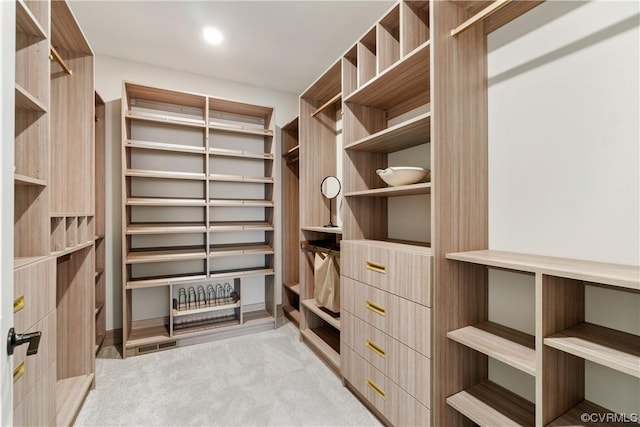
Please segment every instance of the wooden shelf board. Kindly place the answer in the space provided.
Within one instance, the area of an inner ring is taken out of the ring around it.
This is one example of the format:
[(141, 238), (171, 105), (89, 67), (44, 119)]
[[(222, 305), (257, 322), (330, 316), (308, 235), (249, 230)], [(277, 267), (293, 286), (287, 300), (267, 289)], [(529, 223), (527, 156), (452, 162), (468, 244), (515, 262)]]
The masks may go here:
[(253, 183), (274, 184), (274, 177), (255, 177), (235, 175), (214, 174), (210, 174), (208, 178), (211, 181), (233, 182), (248, 183)]
[(215, 257), (260, 254), (273, 254), (274, 250), (271, 246), (264, 244), (232, 244), (228, 245), (210, 246), (209, 257)]
[(263, 153), (246, 151), (240, 150), (236, 150), (216, 148), (209, 148), (209, 154), (217, 156), (233, 157), (242, 158), (247, 158), (264, 159), (269, 160), (273, 159), (273, 155), (270, 153)]
[(299, 148), (300, 148), (299, 144), (295, 146), (282, 155), (284, 157), (294, 157), (299, 156)]
[(187, 260), (202, 259), (206, 259), (207, 255), (205, 250), (202, 248), (197, 248), (193, 249), (174, 249), (152, 250), (129, 252), (126, 256), (125, 262), (128, 264), (162, 262)]
[(179, 172), (171, 171), (147, 170), (133, 169), (127, 169), (124, 176), (133, 177), (152, 178), (169, 179), (188, 180), (205, 181), (206, 177), (204, 173)]
[(173, 336), (182, 339), (198, 336), (217, 329), (230, 328), (236, 328), (241, 326), (239, 318), (225, 318), (223, 319), (199, 322), (188, 325), (179, 326), (174, 324), (174, 329)]
[(182, 310), (172, 309), (172, 314), (174, 318), (192, 315), (205, 313), (225, 310), (239, 308), (241, 305), (240, 300), (235, 303), (216, 306), (211, 306), (202, 308), (187, 310)]
[(344, 103), (353, 103), (378, 108), (386, 109), (398, 104), (398, 102), (414, 97), (416, 93), (421, 93), (425, 98), (425, 103), (429, 100), (430, 71), (430, 42), (428, 41), (394, 64), (353, 92), (344, 99)]
[(547, 427), (574, 426), (603, 427), (616, 426), (621, 427), (633, 425), (631, 419), (628, 423), (596, 422), (586, 422), (580, 417), (584, 414), (596, 414), (600, 417), (606, 417), (606, 414), (615, 414), (615, 413), (605, 408), (587, 400), (583, 400), (568, 411), (547, 425)]
[(51, 256), (55, 257), (59, 257), (64, 256), (83, 249), (90, 247), (94, 245), (94, 241), (91, 241), (83, 243), (77, 245), (73, 247), (67, 248), (65, 250), (54, 252), (51, 253)]
[(461, 261), (525, 272), (542, 274), (608, 285), (640, 292), (640, 267), (580, 260), (544, 256), (492, 250), (475, 251), (446, 254), (446, 258)]
[(273, 131), (269, 129), (247, 128), (235, 127), (215, 124), (210, 121), (209, 126), (209, 130), (214, 131), (232, 133), (261, 136), (273, 136)]
[(267, 311), (263, 309), (261, 310), (248, 311), (243, 313), (243, 325), (246, 326), (256, 326), (256, 325), (273, 323), (275, 326), (275, 320), (274, 316)]
[(231, 270), (220, 272), (210, 272), (209, 280), (216, 280), (226, 278), (242, 278), (260, 276), (274, 275), (276, 271), (272, 268), (260, 268), (256, 269), (241, 269)]
[(535, 405), (519, 396), (489, 381), (485, 381), (468, 389), (455, 394), (446, 399), (447, 404), (481, 427), (490, 426), (535, 426)]
[[(47, 108), (43, 103), (30, 93), (27, 90), (17, 83), (15, 83), (15, 107), (19, 109), (43, 113), (47, 113)], [(15, 2), (18, 4), (21, 2)]]
[(81, 408), (85, 398), (88, 393), (94, 378), (94, 374), (89, 374), (63, 379), (59, 379), (56, 384), (56, 425), (61, 426), (71, 426), (77, 414)]
[(394, 250), (416, 252), (425, 255), (433, 255), (433, 251), (429, 245), (423, 242), (401, 240), (395, 239), (380, 240), (360, 239), (351, 240), (352, 243), (369, 246), (369, 245), (374, 244), (377, 246), (384, 247)]
[(309, 231), (325, 233), (334, 234), (342, 234), (344, 228), (340, 227), (335, 227), (313, 226), (304, 226), (300, 228), (305, 231)]
[(200, 154), (204, 155), (206, 151), (205, 147), (190, 146), (177, 144), (173, 144), (136, 140), (128, 140), (124, 147), (132, 148), (174, 152)]
[(209, 199), (209, 206), (218, 207), (274, 207), (274, 201), (262, 200), (241, 200)]
[(478, 351), (530, 375), (536, 376), (536, 368), (535, 337), (495, 323), (489, 322), (486, 322), (472, 326), (464, 327), (447, 333), (447, 337), (452, 340)]
[(283, 282), (283, 285), (292, 292), (300, 296), (301, 288), (299, 283), (294, 283), (286, 282), (287, 281)]
[(125, 231), (127, 235), (165, 234), (173, 234), (204, 233), (208, 230), (204, 224), (198, 225), (200, 223), (142, 223), (138, 224), (131, 224), (127, 226)]
[(416, 117), (361, 139), (345, 146), (345, 150), (352, 150), (372, 152), (390, 153), (402, 150), (429, 142), (430, 136), (430, 131), (431, 113), (429, 112)]
[(131, 279), (126, 282), (126, 289), (136, 289), (166, 286), (201, 282), (207, 279), (205, 274), (197, 274), (195, 275), (184, 275), (161, 277), (141, 279)]
[(200, 128), (205, 128), (204, 120), (196, 120), (163, 115), (157, 114), (143, 113), (137, 112), (128, 112), (125, 116), (126, 119), (144, 121), (167, 124), (171, 125), (191, 127)]
[(14, 184), (20, 186), (46, 187), (48, 183), (44, 180), (23, 175), (18, 174), (14, 174)]
[(314, 299), (307, 299), (300, 302), (301, 306), (307, 309), (339, 331), (340, 331), (340, 318), (339, 314), (336, 316), (332, 315), (329, 311), (320, 307), (319, 303)]
[(14, 258), (14, 269), (18, 269), (29, 265), (46, 259), (50, 256), (36, 256), (34, 257), (18, 257)]
[(326, 328), (332, 328), (327, 326), (326, 326), (312, 329), (301, 329), (300, 332), (305, 341), (312, 346), (315, 350), (321, 354), (324, 358), (335, 370), (340, 371), (340, 355), (338, 350), (336, 350), (336, 343), (339, 349), (339, 338), (327, 331)]
[(427, 194), (431, 194), (431, 182), (426, 183), (420, 183), (400, 186), (358, 191), (353, 191), (345, 193), (345, 196), (350, 197), (394, 197), (414, 195)]
[(581, 323), (573, 327), (553, 335), (544, 339), (544, 344), (548, 346), (627, 374), (640, 379), (640, 337), (635, 335), (604, 327), (588, 323)]
[(300, 314), (299, 310), (291, 306), (284, 306), (282, 307), (283, 311), (283, 314), (295, 324), (299, 327), (300, 323)]
[(268, 222), (262, 221), (224, 221), (220, 222), (210, 222), (209, 232), (243, 231), (274, 231), (274, 226)]
[(23, 0), (16, 0), (16, 31), (25, 34), (41, 39), (46, 39), (47, 37), (46, 33), (38, 21), (31, 12)]
[(169, 337), (168, 326), (166, 325), (159, 325), (161, 326), (156, 326), (137, 328), (132, 328), (128, 339), (125, 344), (126, 348), (137, 347), (143, 345), (159, 344), (164, 342), (173, 341), (173, 339)]
[(189, 199), (167, 198), (126, 198), (126, 205), (133, 206), (206, 206), (206, 200), (202, 199)]

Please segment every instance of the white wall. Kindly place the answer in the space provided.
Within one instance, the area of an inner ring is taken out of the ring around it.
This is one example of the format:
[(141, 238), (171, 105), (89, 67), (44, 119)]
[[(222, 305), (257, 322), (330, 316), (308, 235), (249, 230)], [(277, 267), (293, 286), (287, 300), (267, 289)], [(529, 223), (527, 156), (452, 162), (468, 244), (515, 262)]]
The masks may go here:
[[(274, 107), (276, 112), (276, 123), (278, 127), (287, 123), (298, 114), (298, 96), (294, 94), (178, 71), (112, 57), (97, 55), (95, 71), (96, 90), (102, 97), (106, 104), (106, 225), (108, 233), (106, 237), (106, 278), (107, 331), (122, 327), (121, 209), (121, 168), (120, 163), (121, 151), (121, 114), (122, 80), (164, 88), (188, 91), (245, 102)], [(280, 301), (280, 273), (276, 277), (277, 301)], [(280, 160), (280, 143), (278, 135), (276, 159)], [(274, 167), (279, 180), (280, 167), (278, 161)], [(280, 222), (280, 211), (276, 210), (276, 224)], [(276, 200), (281, 196), (277, 185)], [(276, 258), (276, 266), (280, 263), (279, 254)], [(153, 301), (148, 310), (152, 312)], [(279, 234), (276, 245), (280, 245)]]
[[(640, 265), (640, 139), (639, 122), (640, 4), (636, 1), (616, 1), (580, 2), (571, 1), (545, 3), (489, 36), (489, 248), (494, 249), (635, 265)], [(534, 322), (532, 281), (493, 273), (490, 277), (490, 319), (530, 333)], [(625, 413), (640, 413), (640, 380), (588, 363), (586, 369), (586, 397), (610, 409)], [(586, 287), (586, 321), (640, 334), (640, 295)], [(501, 364), (491, 363), (490, 376), (498, 382), (531, 399), (532, 383), (529, 379), (518, 380)], [(499, 303), (505, 297), (510, 304)], [(523, 309), (509, 312), (515, 306)]]

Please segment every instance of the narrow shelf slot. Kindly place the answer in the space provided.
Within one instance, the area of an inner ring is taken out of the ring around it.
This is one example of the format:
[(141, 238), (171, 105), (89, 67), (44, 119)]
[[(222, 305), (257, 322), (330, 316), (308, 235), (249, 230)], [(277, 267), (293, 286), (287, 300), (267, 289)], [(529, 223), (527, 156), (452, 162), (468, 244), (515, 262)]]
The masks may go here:
[(273, 231), (274, 227), (271, 223), (263, 221), (221, 221), (217, 222), (210, 222), (209, 232), (245, 231)]
[(581, 323), (544, 339), (544, 344), (548, 346), (599, 364), (635, 377), (640, 379), (640, 337), (635, 335), (604, 327), (588, 323)]
[(266, 244), (246, 243), (248, 244), (229, 244), (213, 246), (210, 246), (210, 257), (220, 257), (242, 255), (274, 254), (273, 248)]
[(426, 183), (422, 183), (392, 187), (346, 192), (345, 197), (394, 197), (414, 195), (427, 194), (431, 194), (431, 182)]
[(295, 283), (283, 282), (283, 285), (292, 292), (298, 295), (300, 295), (300, 291), (301, 291), (299, 283)]
[(448, 338), (459, 343), (489, 356), (506, 364), (533, 376), (536, 376), (536, 366), (535, 337), (501, 325), (490, 322), (485, 322), (473, 326), (469, 326), (446, 333)]
[(14, 181), (15, 185), (24, 186), (46, 187), (48, 183), (44, 180), (35, 178), (28, 176), (18, 174), (14, 174)]
[[(629, 419), (626, 423), (614, 422), (601, 422), (600, 417), (606, 421), (609, 414), (611, 420), (621, 420), (614, 412), (587, 400), (583, 400), (568, 411), (547, 425), (547, 427), (574, 426), (604, 427), (613, 426), (622, 426), (633, 425), (633, 420)], [(594, 414), (598, 417), (597, 422), (585, 422), (583, 418), (584, 414)]]
[(340, 355), (339, 350), (340, 342), (339, 335), (334, 328), (327, 326), (320, 326), (320, 327), (309, 329), (301, 329), (300, 332), (305, 341), (309, 344), (325, 358), (325, 359), (334, 369), (339, 371), (340, 367)]
[(236, 182), (272, 184), (274, 181), (274, 177), (254, 177), (237, 175), (215, 174), (210, 174), (208, 178), (211, 181)]
[(29, 9), (24, 0), (16, 0), (16, 30), (17, 32), (33, 36), (39, 39), (43, 39), (47, 38), (46, 33), (38, 21)]
[(535, 426), (535, 405), (510, 391), (489, 381), (485, 381), (451, 396), (446, 399), (447, 404), (481, 427), (498, 426)]
[(59, 379), (56, 384), (56, 425), (63, 426), (69, 426), (73, 424), (74, 417), (79, 411), (93, 381), (94, 374), (89, 374), (63, 379)]
[(125, 116), (126, 119), (169, 124), (179, 126), (193, 127), (200, 128), (205, 128), (204, 120), (191, 119), (174, 116), (150, 113), (144, 113), (138, 111), (134, 112), (128, 112)]
[(125, 176), (132, 177), (157, 178), (166, 179), (193, 180), (201, 181), (205, 181), (206, 177), (204, 173), (180, 172), (170, 171), (152, 170), (130, 169), (125, 170)]
[(206, 274), (183, 274), (172, 276), (155, 277), (133, 278), (127, 281), (126, 286), (127, 289), (136, 289), (167, 286), (174, 285), (196, 283), (206, 280)]
[(15, 85), (15, 104), (16, 108), (35, 112), (46, 113), (47, 109), (45, 105), (28, 91), (16, 82)]
[(226, 149), (218, 148), (210, 148), (209, 153), (210, 155), (227, 157), (244, 158), (264, 159), (269, 160), (273, 159), (273, 155), (270, 153), (264, 153), (247, 151)]
[(273, 131), (269, 129), (246, 128), (240, 127), (227, 126), (215, 123), (210, 121), (209, 126), (209, 130), (214, 131), (232, 133), (261, 136), (273, 136)]
[(126, 198), (126, 204), (130, 206), (206, 206), (206, 200), (200, 199), (191, 199), (169, 198)]
[(320, 306), (318, 302), (314, 299), (301, 300), (301, 305), (319, 317), (330, 325), (337, 330), (340, 331), (340, 317), (339, 313), (336, 314), (331, 312)]
[(125, 262), (128, 264), (161, 262), (200, 259), (206, 259), (207, 256), (204, 248), (172, 249), (161, 248), (153, 250), (142, 250), (132, 251), (127, 254)]
[(198, 154), (202, 154), (204, 155), (206, 151), (205, 147), (192, 146), (184, 145), (163, 143), (147, 141), (133, 140), (128, 140), (124, 147), (139, 149), (143, 149), (161, 151), (177, 152)]
[(345, 146), (345, 150), (351, 150), (373, 152), (389, 153), (402, 150), (429, 142), (430, 134), (430, 129), (431, 113), (429, 112), (416, 117), (383, 130), (367, 137), (361, 139)]
[(141, 223), (139, 224), (131, 224), (126, 227), (126, 234), (131, 235), (162, 234), (177, 234), (200, 233), (204, 233), (207, 231), (207, 227), (203, 224), (199, 223)]

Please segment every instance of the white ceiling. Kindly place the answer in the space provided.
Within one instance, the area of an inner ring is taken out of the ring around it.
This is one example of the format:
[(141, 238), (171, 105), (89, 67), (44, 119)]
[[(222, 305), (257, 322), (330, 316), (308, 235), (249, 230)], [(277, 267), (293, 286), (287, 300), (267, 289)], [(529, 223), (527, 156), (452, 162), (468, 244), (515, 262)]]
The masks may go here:
[[(170, 1), (96, 1), (76, 0), (69, 3), (95, 53), (117, 57), (184, 71), (246, 83), (299, 94), (331, 65), (395, 3), (389, 0), (367, 1)], [(223, 32), (225, 40), (221, 46), (210, 46), (201, 37), (203, 26), (215, 26)]]

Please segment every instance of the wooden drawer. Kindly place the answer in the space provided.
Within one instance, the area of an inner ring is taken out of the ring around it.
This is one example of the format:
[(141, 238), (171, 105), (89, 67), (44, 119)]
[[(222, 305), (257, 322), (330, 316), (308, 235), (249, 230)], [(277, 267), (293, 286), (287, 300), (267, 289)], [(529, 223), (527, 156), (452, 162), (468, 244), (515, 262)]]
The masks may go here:
[(50, 258), (43, 261), (28, 265), (22, 268), (15, 270), (14, 275), (15, 298), (14, 305), (16, 310), (14, 316), (14, 327), (17, 332), (22, 333), (44, 318), (55, 309), (56, 303), (56, 262), (55, 258)]
[(395, 426), (430, 426), (430, 410), (424, 406), (361, 357), (354, 351), (347, 346), (342, 345), (342, 372), (346, 380), (357, 390), (385, 417)]
[(352, 279), (341, 276), (341, 297), (342, 309), (347, 311), (369, 324), (382, 331), (425, 356), (430, 358), (430, 339), (431, 323), (430, 308), (413, 302)]
[(347, 311), (343, 311), (341, 318), (341, 340), (373, 366), (428, 408), (431, 408), (430, 397), (430, 359), (396, 340), (379, 330), (359, 319)]
[(53, 363), (38, 381), (34, 387), (32, 387), (21, 402), (14, 402), (13, 421), (13, 426), (54, 426), (58, 425), (55, 418), (56, 412), (56, 367)]
[(366, 240), (362, 241), (341, 241), (341, 271), (343, 275), (430, 307), (431, 303), (431, 267), (432, 259), (429, 248), (424, 248), (422, 252), (417, 248), (406, 245)]

